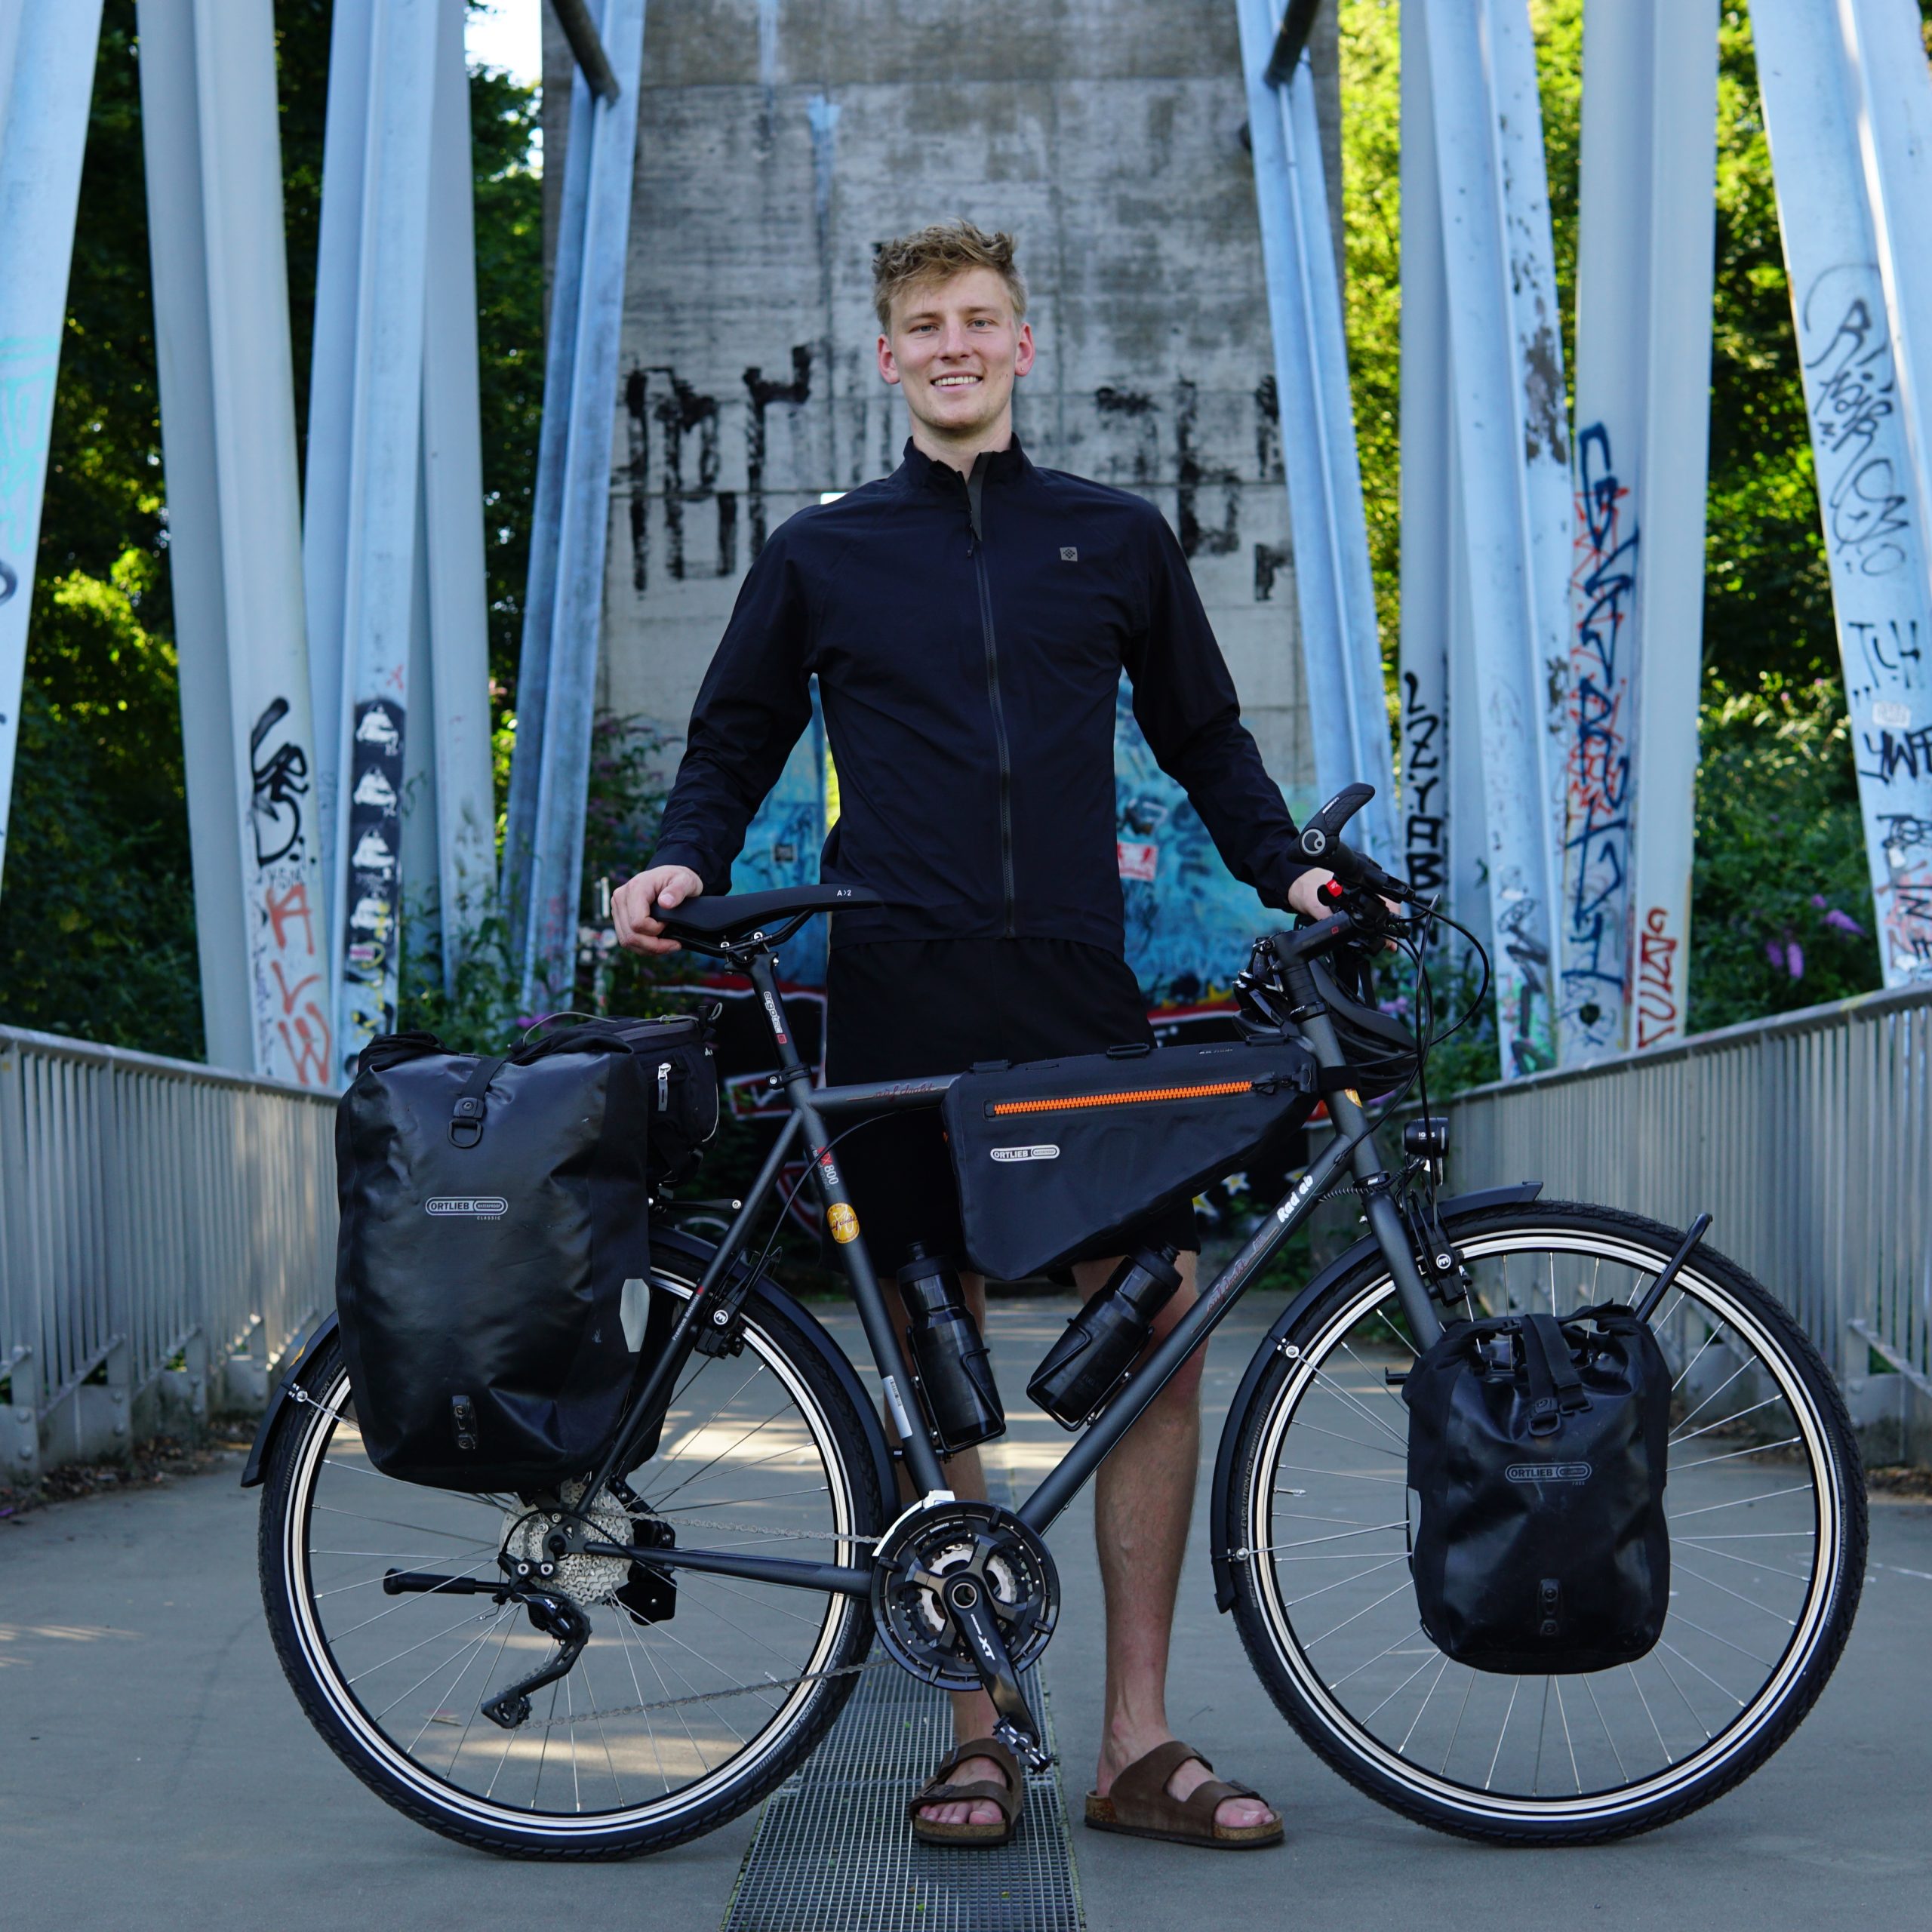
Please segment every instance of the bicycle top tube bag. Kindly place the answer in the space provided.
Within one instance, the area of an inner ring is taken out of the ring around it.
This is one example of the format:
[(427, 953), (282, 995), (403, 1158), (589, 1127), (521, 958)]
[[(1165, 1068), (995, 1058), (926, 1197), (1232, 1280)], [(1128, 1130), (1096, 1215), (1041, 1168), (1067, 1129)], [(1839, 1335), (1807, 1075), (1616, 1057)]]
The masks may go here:
[(1316, 1069), (1312, 1054), (1297, 1041), (1278, 1040), (1126, 1049), (1057, 1060), (975, 1069), (949, 1088), (942, 1106), (970, 1265), (995, 1279), (1017, 1279), (1075, 1257), (1118, 1252), (1115, 1242), (1143, 1217), (1184, 1201), (1305, 1121), (1314, 1103)]
[(1481, 1671), (1526, 1675), (1592, 1672), (1637, 1660), (1657, 1644), (1669, 1604), (1669, 1540), (1663, 1507), (1672, 1390), (1669, 1367), (1651, 1328), (1628, 1309), (1607, 1303), (1564, 1318), (1537, 1313), (1456, 1323), (1414, 1364), (1401, 1391), (1410, 1413), (1407, 1483), (1420, 1497), (1411, 1561), (1421, 1622), (1429, 1636), (1451, 1657)]
[(440, 1487), (531, 1491), (592, 1468), (613, 1441), (635, 1372), (660, 1348), (673, 1312), (649, 1287), (648, 1203), (661, 1175), (688, 1171), (718, 1104), (703, 1020), (682, 1017), (664, 1021), (602, 1020), (558, 1031), (496, 1059), (448, 1053), (429, 1033), (383, 1036), (366, 1049), (337, 1111), (337, 1151), (340, 1208), (336, 1297), (358, 1423), (371, 1460), (385, 1475)]

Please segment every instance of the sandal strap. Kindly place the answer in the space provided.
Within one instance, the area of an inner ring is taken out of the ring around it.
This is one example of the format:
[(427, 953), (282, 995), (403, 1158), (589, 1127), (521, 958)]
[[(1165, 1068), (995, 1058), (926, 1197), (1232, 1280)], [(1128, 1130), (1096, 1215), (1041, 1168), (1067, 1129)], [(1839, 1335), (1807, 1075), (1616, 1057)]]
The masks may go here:
[(1259, 1798), (1259, 1794), (1244, 1783), (1210, 1778), (1195, 1788), (1184, 1801), (1177, 1801), (1168, 1796), (1166, 1802), (1196, 1819), (1204, 1832), (1211, 1835), (1215, 1828), (1215, 1814), (1221, 1803), (1234, 1798)]
[(1267, 1803), (1252, 1787), (1241, 1783), (1209, 1777), (1183, 1800), (1176, 1798), (1166, 1789), (1169, 1781), (1183, 1764), (1197, 1762), (1211, 1774), (1214, 1767), (1201, 1752), (1176, 1739), (1158, 1746), (1124, 1770), (1112, 1784), (1109, 1795), (1116, 1816), (1129, 1827), (1172, 1832), (1211, 1838), (1215, 1834), (1214, 1814), (1220, 1804), (1232, 1798), (1253, 1798)]
[[(1023, 1798), (1024, 1785), (1018, 1763), (1008, 1748), (995, 1738), (989, 1737), (963, 1741), (941, 1758), (924, 1786), (908, 1802), (908, 1817), (914, 1817), (925, 1807), (941, 1803), (985, 1801), (994, 1804), (1009, 1825), (1017, 1818)], [(1004, 1786), (985, 1779), (963, 1783), (947, 1783), (948, 1774), (967, 1761), (977, 1758), (992, 1761), (1007, 1780)]]
[(1211, 1774), (1214, 1767), (1201, 1753), (1180, 1740), (1170, 1740), (1133, 1762), (1114, 1779), (1109, 1795), (1117, 1811), (1152, 1810), (1163, 1806), (1174, 1807), (1177, 1802), (1166, 1792), (1166, 1786), (1177, 1770), (1188, 1761), (1198, 1761)]

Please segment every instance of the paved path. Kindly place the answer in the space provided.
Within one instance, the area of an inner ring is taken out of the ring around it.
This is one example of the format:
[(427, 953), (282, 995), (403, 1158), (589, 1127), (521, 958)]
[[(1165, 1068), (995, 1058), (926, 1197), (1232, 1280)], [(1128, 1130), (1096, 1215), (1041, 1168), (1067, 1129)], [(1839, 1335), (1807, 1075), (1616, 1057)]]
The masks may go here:
[[(71, 1928), (299, 1928), (377, 1924), (466, 1932), (501, 1921), (716, 1932), (756, 1820), (748, 1817), (700, 1842), (638, 1864), (566, 1869), (492, 1860), (440, 1841), (386, 1808), (342, 1770), (298, 1714), (270, 1651), (254, 1584), (255, 1497), (235, 1487), (232, 1470), (149, 1492), (64, 1504), (0, 1526), (0, 1894), (8, 1925)], [(1073, 1847), (1092, 1932), (1162, 1927), (1381, 1928), (1495, 1932), (1580, 1924), (1757, 1932), (1844, 1926), (1871, 1932), (1932, 1924), (1932, 1506), (1882, 1503), (1874, 1509), (1873, 1566), (1857, 1630), (1832, 1686), (1795, 1740), (1740, 1792), (1668, 1831), (1602, 1850), (1500, 1853), (1435, 1835), (1383, 1812), (1311, 1759), (1275, 1715), (1249, 1672), (1231, 1623), (1214, 1613), (1201, 1527), (1184, 1586), (1170, 1712), (1183, 1734), (1284, 1807), (1291, 1839), (1284, 1852), (1218, 1858), (1073, 1830)], [(1084, 1502), (1054, 1534), (1067, 1604), (1046, 1663), (1072, 1816), (1089, 1782), (1100, 1707), (1099, 1591)], [(992, 1326), (1003, 1387), (1016, 1394), (1072, 1303), (997, 1304)], [(1208, 1443), (1259, 1331), (1280, 1305), (1256, 1300), (1236, 1312), (1210, 1359)], [(1065, 1439), (1038, 1419), (1019, 1426), (1001, 1451), (1023, 1482)]]

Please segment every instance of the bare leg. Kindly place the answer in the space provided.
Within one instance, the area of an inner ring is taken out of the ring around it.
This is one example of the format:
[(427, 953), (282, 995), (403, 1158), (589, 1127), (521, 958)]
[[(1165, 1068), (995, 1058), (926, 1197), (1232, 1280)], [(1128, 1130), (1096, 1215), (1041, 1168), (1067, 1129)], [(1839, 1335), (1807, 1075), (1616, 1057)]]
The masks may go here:
[[(998, 1718), (995, 1707), (983, 1690), (952, 1694), (954, 1743), (991, 1736)], [(984, 1499), (986, 1491), (983, 1466), (977, 1448), (966, 1448), (941, 1464), (949, 1486), (957, 1497)], [(921, 1816), (941, 1823), (997, 1824), (1001, 1817), (997, 1808), (983, 1799), (974, 1801), (931, 1805), (921, 1808)], [(1003, 1773), (994, 1761), (977, 1757), (966, 1760), (950, 1774), (949, 1783), (1004, 1782)], [(983, 1336), (987, 1314), (983, 1278), (964, 1272), (960, 1276), (964, 1302)], [(907, 1324), (897, 1284), (888, 1277), (880, 1282), (897, 1334), (903, 1337)], [(914, 1500), (910, 1477), (903, 1462), (898, 1471), (901, 1503)]]
[[(1102, 1466), (1096, 1479), (1096, 1533), (1106, 1604), (1107, 1657), (1104, 1727), (1095, 1789), (1103, 1797), (1126, 1767), (1174, 1736), (1166, 1720), (1164, 1690), (1174, 1612), (1195, 1486), (1200, 1443), (1198, 1388), (1202, 1363), (1198, 1352), (1177, 1374)], [(1229, 1798), (1216, 1808), (1216, 1822), (1228, 1829), (1270, 1823), (1275, 1814), (1257, 1799)], [(1180, 1257), (1183, 1283), (1155, 1322), (1155, 1337), (1164, 1335), (1195, 1299), (1195, 1255)], [(1196, 1760), (1178, 1767), (1166, 1788), (1181, 1801), (1212, 1774)], [(1075, 1279), (1084, 1297), (1102, 1287), (1117, 1263), (1103, 1260), (1078, 1266)]]

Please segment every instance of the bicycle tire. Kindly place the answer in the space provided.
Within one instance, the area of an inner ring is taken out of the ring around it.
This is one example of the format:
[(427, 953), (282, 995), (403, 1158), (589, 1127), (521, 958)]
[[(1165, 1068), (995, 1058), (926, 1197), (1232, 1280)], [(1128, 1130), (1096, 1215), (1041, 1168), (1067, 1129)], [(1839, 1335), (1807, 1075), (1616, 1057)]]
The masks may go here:
[[(1620, 1839), (1675, 1821), (1718, 1798), (1756, 1771), (1791, 1735), (1820, 1695), (1848, 1638), (1862, 1587), (1866, 1543), (1866, 1501), (1858, 1454), (1840, 1394), (1815, 1349), (1784, 1309), (1740, 1266), (1701, 1244), (1680, 1278), (1684, 1301), (1666, 1301), (1657, 1324), (1687, 1305), (1702, 1321), (1707, 1310), (1738, 1323), (1727, 1346), (1741, 1352), (1746, 1342), (1763, 1361), (1776, 1392), (1759, 1409), (1787, 1403), (1797, 1420), (1803, 1465), (1811, 1472), (1814, 1521), (1809, 1571), (1777, 1569), (1802, 1584), (1801, 1593), (1774, 1584), (1792, 1598), (1792, 1636), (1756, 1696), (1737, 1701), (1737, 1715), (1713, 1732), (1706, 1721), (1707, 1743), (1672, 1761), (1661, 1729), (1657, 1740), (1665, 1763), (1652, 1774), (1586, 1790), (1576, 1752), (1587, 1697), (1613, 1755), (1619, 1746), (1591, 1677), (1545, 1679), (1541, 1725), (1549, 1725), (1549, 1688), (1553, 1684), (1577, 1792), (1529, 1796), (1500, 1793), (1446, 1774), (1464, 1719), (1459, 1713), (1439, 1772), (1430, 1772), (1409, 1735), (1390, 1741), (1407, 1706), (1398, 1706), (1378, 1732), (1374, 1721), (1392, 1700), (1428, 1672), (1432, 1647), (1413, 1620), (1413, 1590), (1400, 1595), (1408, 1573), (1392, 1555), (1369, 1588), (1379, 1592), (1391, 1575), (1400, 1580), (1377, 1603), (1393, 1604), (1379, 1615), (1412, 1619), (1391, 1675), (1423, 1655), (1413, 1675), (1365, 1716), (1350, 1705), (1366, 1703), (1371, 1690), (1349, 1690), (1327, 1678), (1354, 1676), (1331, 1652), (1318, 1667), (1309, 1652), (1324, 1641), (1293, 1628), (1293, 1598), (1278, 1574), (1292, 1541), (1336, 1543), (1355, 1537), (1348, 1561), (1379, 1553), (1352, 1529), (1331, 1527), (1309, 1498), (1322, 1491), (1281, 1484), (1284, 1449), (1297, 1411), (1320, 1384), (1325, 1361), (1340, 1362), (1340, 1341), (1359, 1333), (1364, 1312), (1392, 1306), (1392, 1287), (1381, 1255), (1371, 1253), (1267, 1345), (1271, 1359), (1258, 1376), (1250, 1402), (1227, 1423), (1233, 1442), (1229, 1491), (1220, 1500), (1238, 1558), (1234, 1565), (1235, 1617), (1250, 1660), (1280, 1710), (1318, 1757), (1359, 1789), (1411, 1820), (1456, 1835), (1506, 1845), (1583, 1844)], [(1457, 1220), (1451, 1238), (1481, 1266), (1502, 1257), (1506, 1278), (1510, 1257), (1534, 1253), (1597, 1255), (1598, 1273), (1605, 1256), (1632, 1275), (1654, 1278), (1681, 1238), (1678, 1232), (1620, 1211), (1579, 1204), (1554, 1202), (1497, 1208)], [(1712, 1537), (1700, 1525), (1688, 1547), (1700, 1562), (1758, 1563), (1758, 1540), (1772, 1535), (1798, 1541), (1804, 1532), (1791, 1528)], [(1367, 1422), (1392, 1432), (1403, 1426), (1395, 1415), (1372, 1408), (1365, 1395), (1355, 1399), (1361, 1423), (1335, 1398), (1346, 1434), (1392, 1459), (1398, 1453), (1367, 1429)], [(1270, 1529), (1278, 1492), (1305, 1505), (1312, 1534), (1277, 1543)], [(1754, 1447), (1727, 1451), (1721, 1435), (1715, 1444), (1700, 1443), (1692, 1469), (1740, 1459), (1752, 1471), (1774, 1466), (1749, 1460), (1765, 1453)], [(1673, 1430), (1697, 1425), (1687, 1444), (1715, 1429), (1741, 1430), (1742, 1423), (1725, 1414), (1706, 1423), (1696, 1410)], [(1349, 1481), (1401, 1482), (1392, 1460), (1372, 1472), (1348, 1472)], [(1755, 1496), (1706, 1503), (1690, 1497), (1697, 1515), (1764, 1501)], [(1442, 1657), (1410, 1729), (1412, 1734), (1451, 1664)], [(1517, 1700), (1512, 1689), (1489, 1770), (1494, 1777)], [(1574, 1735), (1562, 1697), (1563, 1685), (1582, 1686)], [(1407, 1545), (1408, 1521), (1385, 1540), (1391, 1552)], [(1391, 1506), (1379, 1492), (1356, 1514), (1375, 1515)], [(1322, 1608), (1324, 1624), (1350, 1605), (1346, 1596)], [(1343, 1558), (1325, 1550), (1288, 1561), (1340, 1562)], [(1738, 1589), (1716, 1578), (1711, 1586), (1745, 1602), (1741, 1577)], [(1699, 1352), (1700, 1358), (1727, 1333), (1721, 1322)], [(1542, 1777), (1544, 1745), (1540, 1734), (1536, 1743), (1536, 1777)], [(1481, 1675), (1470, 1672), (1462, 1713)], [(1364, 1649), (1374, 1638), (1364, 1632), (1349, 1640)], [(1331, 1583), (1309, 1592), (1317, 1598), (1337, 1589)], [(1797, 1484), (1768, 1494), (1786, 1497), (1799, 1493)], [(1302, 1573), (1302, 1580), (1320, 1585), (1320, 1573)], [(1691, 1691), (1709, 1698), (1685, 1669)], [(1655, 1729), (1658, 1721), (1645, 1697), (1643, 1709)], [(1413, 1493), (1403, 1487), (1406, 1511), (1414, 1511)], [(1750, 1542), (1742, 1552), (1716, 1546)], [(1340, 1494), (1339, 1469), (1327, 1493)], [(1674, 1626), (1667, 1621), (1663, 1643), (1668, 1647)], [(1621, 1755), (1615, 1757), (1618, 1772), (1628, 1774)], [(1673, 1580), (1678, 1569), (1674, 1542)]]
[[(343, 1762), (377, 1795), (419, 1824), (466, 1845), (502, 1855), (553, 1860), (609, 1860), (648, 1855), (713, 1830), (760, 1801), (808, 1755), (842, 1710), (871, 1647), (872, 1616), (865, 1599), (786, 1590), (776, 1595), (825, 1604), (826, 1623), (811, 1658), (814, 1681), (795, 1686), (774, 1721), (755, 1733), (750, 1746), (659, 1801), (586, 1815), (523, 1809), (455, 1786), (403, 1749), (371, 1714), (323, 1633), (313, 1592), (314, 1478), (339, 1423), (330, 1411), (348, 1409), (346, 1373), (339, 1343), (331, 1338), (303, 1369), (304, 1400), (276, 1438), (264, 1488), (257, 1548), (264, 1603), (278, 1658), (306, 1715)], [(747, 1349), (752, 1359), (802, 1399), (825, 1461), (832, 1508), (850, 1524), (846, 1546), (877, 1534), (883, 1521), (877, 1471), (866, 1432), (828, 1354), (836, 1344), (755, 1292), (743, 1309)], [(692, 1292), (694, 1281), (658, 1263), (653, 1279), (680, 1296)], [(424, 1500), (444, 1494), (393, 1483), (388, 1489), (423, 1513)], [(591, 1604), (592, 1620), (616, 1614), (615, 1604)], [(681, 1591), (709, 1581), (677, 1572)], [(522, 1643), (520, 1613), (507, 1612)], [(472, 1716), (479, 1687), (472, 1684), (468, 1703)]]

